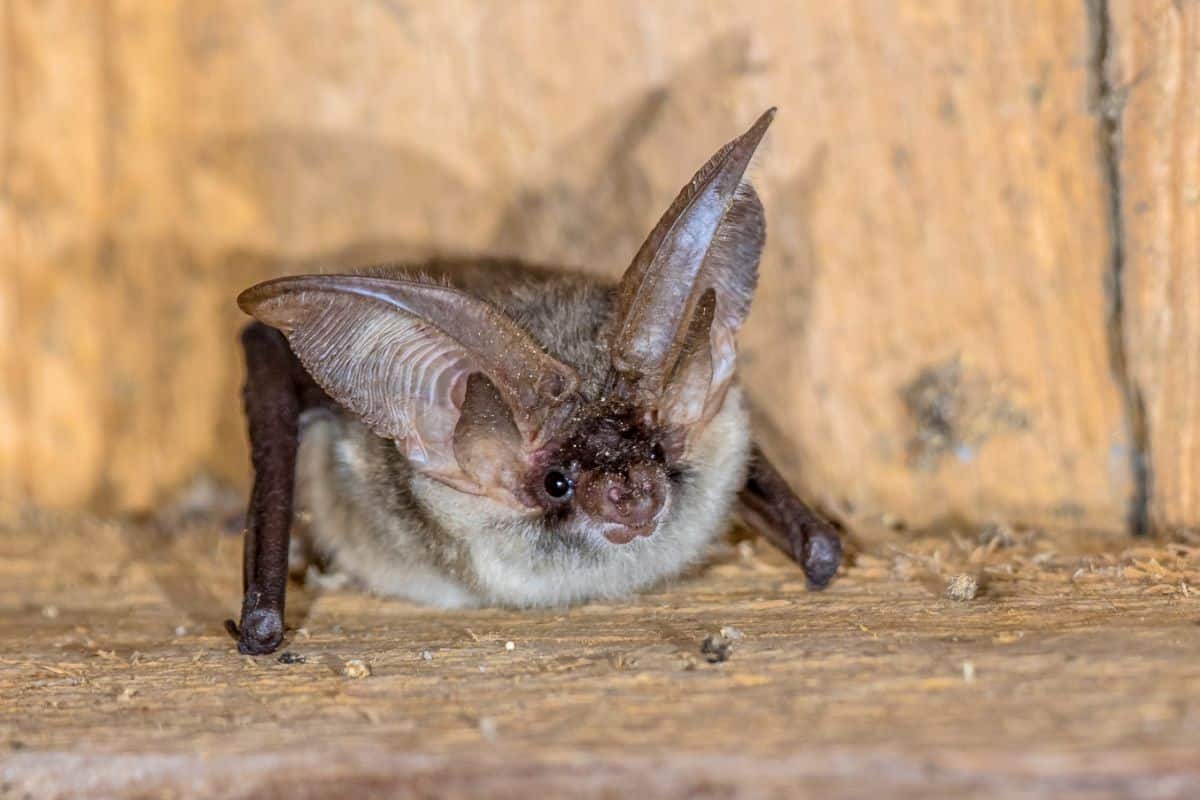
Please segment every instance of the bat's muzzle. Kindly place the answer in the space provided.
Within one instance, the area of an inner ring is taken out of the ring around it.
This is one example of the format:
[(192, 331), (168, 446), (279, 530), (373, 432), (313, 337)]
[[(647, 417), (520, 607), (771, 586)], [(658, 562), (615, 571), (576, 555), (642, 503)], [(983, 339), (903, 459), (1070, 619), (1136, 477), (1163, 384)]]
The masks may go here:
[(653, 533), (666, 497), (666, 480), (662, 470), (655, 465), (634, 465), (624, 474), (608, 472), (589, 473), (582, 476), (577, 491), (584, 507), (593, 518), (602, 523), (608, 523), (603, 532), (606, 539), (616, 544), (625, 544), (640, 536), (648, 536)]

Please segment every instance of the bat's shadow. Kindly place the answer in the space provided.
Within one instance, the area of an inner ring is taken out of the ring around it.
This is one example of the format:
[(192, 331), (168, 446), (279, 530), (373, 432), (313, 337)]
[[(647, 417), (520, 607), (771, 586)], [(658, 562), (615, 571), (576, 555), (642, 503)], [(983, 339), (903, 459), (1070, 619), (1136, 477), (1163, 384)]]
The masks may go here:
[[(223, 630), (225, 619), (239, 619), (242, 590), (240, 582), (241, 538), (222, 531), (214, 533), (211, 525), (191, 526), (170, 531), (158, 523), (124, 527), (123, 534), (131, 562), (145, 570), (166, 603), (191, 633), (216, 633)], [(285, 644), (292, 633), (306, 624), (319, 592), (294, 579), (289, 581), (285, 614)]]

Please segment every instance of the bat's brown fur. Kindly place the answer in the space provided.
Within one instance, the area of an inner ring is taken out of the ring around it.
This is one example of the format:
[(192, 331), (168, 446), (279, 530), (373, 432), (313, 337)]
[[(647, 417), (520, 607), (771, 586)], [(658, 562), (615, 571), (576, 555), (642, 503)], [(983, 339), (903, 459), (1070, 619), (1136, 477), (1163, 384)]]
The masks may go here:
[[(712, 539), (727, 525), (731, 506), (744, 481), (750, 427), (736, 389), (685, 456), (669, 457), (669, 493), (663, 521), (652, 534), (618, 546), (595, 534), (594, 523), (567, 510), (516, 511), (491, 499), (461, 493), (415, 471), (392, 443), (373, 434), (350, 414), (318, 411), (303, 420), (296, 503), (307, 511), (314, 548), (334, 566), (375, 591), (439, 605), (553, 605), (624, 594), (678, 572), (701, 557)], [(550, 354), (577, 370), (584, 402), (565, 430), (565, 457), (618, 470), (653, 461), (653, 444), (679, 438), (680, 433), (641, 425), (627, 405), (607, 399), (605, 390), (612, 382), (606, 350), (601, 346), (613, 319), (614, 288), (586, 277), (494, 263), (435, 264), (436, 277), (490, 301), (514, 318)], [(374, 275), (412, 275), (411, 269), (372, 269)]]

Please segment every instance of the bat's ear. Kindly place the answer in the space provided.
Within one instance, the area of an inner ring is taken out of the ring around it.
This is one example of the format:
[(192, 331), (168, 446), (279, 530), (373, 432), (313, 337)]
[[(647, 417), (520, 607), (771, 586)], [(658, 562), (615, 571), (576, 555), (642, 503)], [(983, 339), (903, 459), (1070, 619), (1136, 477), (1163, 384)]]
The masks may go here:
[(340, 404), (357, 415), (378, 434), (395, 441), (416, 468), (455, 487), (478, 494), (490, 494), (518, 476), (519, 460), (538, 445), (575, 396), (578, 378), (574, 370), (549, 356), (506, 315), (485, 302), (448, 287), (423, 282), (360, 276), (314, 275), (276, 279), (250, 288), (237, 298), (242, 310), (285, 333), (293, 351), (316, 382)]
[(719, 407), (732, 378), (736, 356), (734, 337), (747, 316), (757, 279), (757, 268), (766, 236), (762, 205), (752, 187), (742, 178), (775, 113), (773, 108), (765, 112), (746, 133), (722, 147), (685, 186), (645, 241), (622, 279), (618, 293), (617, 323), (610, 345), (613, 366), (625, 386), (631, 387), (642, 401), (653, 405), (672, 423), (691, 425), (707, 420)]

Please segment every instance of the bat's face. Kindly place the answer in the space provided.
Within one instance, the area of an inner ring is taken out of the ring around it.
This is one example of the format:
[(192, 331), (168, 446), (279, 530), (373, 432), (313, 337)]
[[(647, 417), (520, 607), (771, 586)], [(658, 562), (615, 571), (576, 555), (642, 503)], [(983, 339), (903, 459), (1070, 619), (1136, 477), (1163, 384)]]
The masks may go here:
[[(703, 492), (723, 494), (740, 479), (745, 446), (727, 446), (729, 459), (717, 450), (739, 436), (725, 429), (744, 424), (743, 414), (726, 411), (736, 358), (734, 337), (748, 313), (764, 238), (763, 207), (742, 175), (773, 116), (769, 111), (745, 134), (722, 148), (681, 192), (642, 246), (611, 299), (602, 341), (588, 343), (605, 376), (599, 389), (574, 365), (553, 358), (519, 322), (479, 298), (437, 283), (380, 277), (333, 275), (286, 278), (255, 286), (238, 298), (244, 310), (286, 333), (292, 349), (321, 388), (380, 435), (395, 442), (425, 484), (426, 501), (446, 527), (467, 538), (482, 527), (553, 533), (586, 549), (646, 551), (647, 540), (682, 536), (681, 520), (710, 531), (726, 509), (706, 502)], [(470, 498), (490, 499), (473, 510)]]
[[(741, 484), (749, 446), (749, 428), (738, 387), (733, 386), (714, 417), (683, 446), (678, 437), (685, 432), (646, 424), (640, 412), (618, 413), (607, 403), (588, 404), (579, 416), (579, 424), (548, 442), (522, 475), (529, 505), (516, 506), (499, 498), (471, 496), (437, 480), (419, 479), (414, 488), (421, 506), (433, 515), (441, 531), (457, 543), (449, 550), (463, 555), (477, 592), (490, 603), (520, 606), (563, 605), (590, 599), (622, 597), (702, 559), (715, 535), (725, 526), (731, 505)], [(416, 599), (444, 605), (442, 597), (430, 594)], [(410, 581), (395, 590), (413, 597)]]
[(528, 498), (541, 512), (547, 525), (555, 525), (598, 536), (618, 545), (652, 534), (666, 513), (673, 489), (683, 477), (678, 458), (682, 455), (672, 432), (654, 424), (647, 413), (630, 404), (619, 402), (596, 403), (576, 416), (571, 432), (535, 451), (525, 483)]

